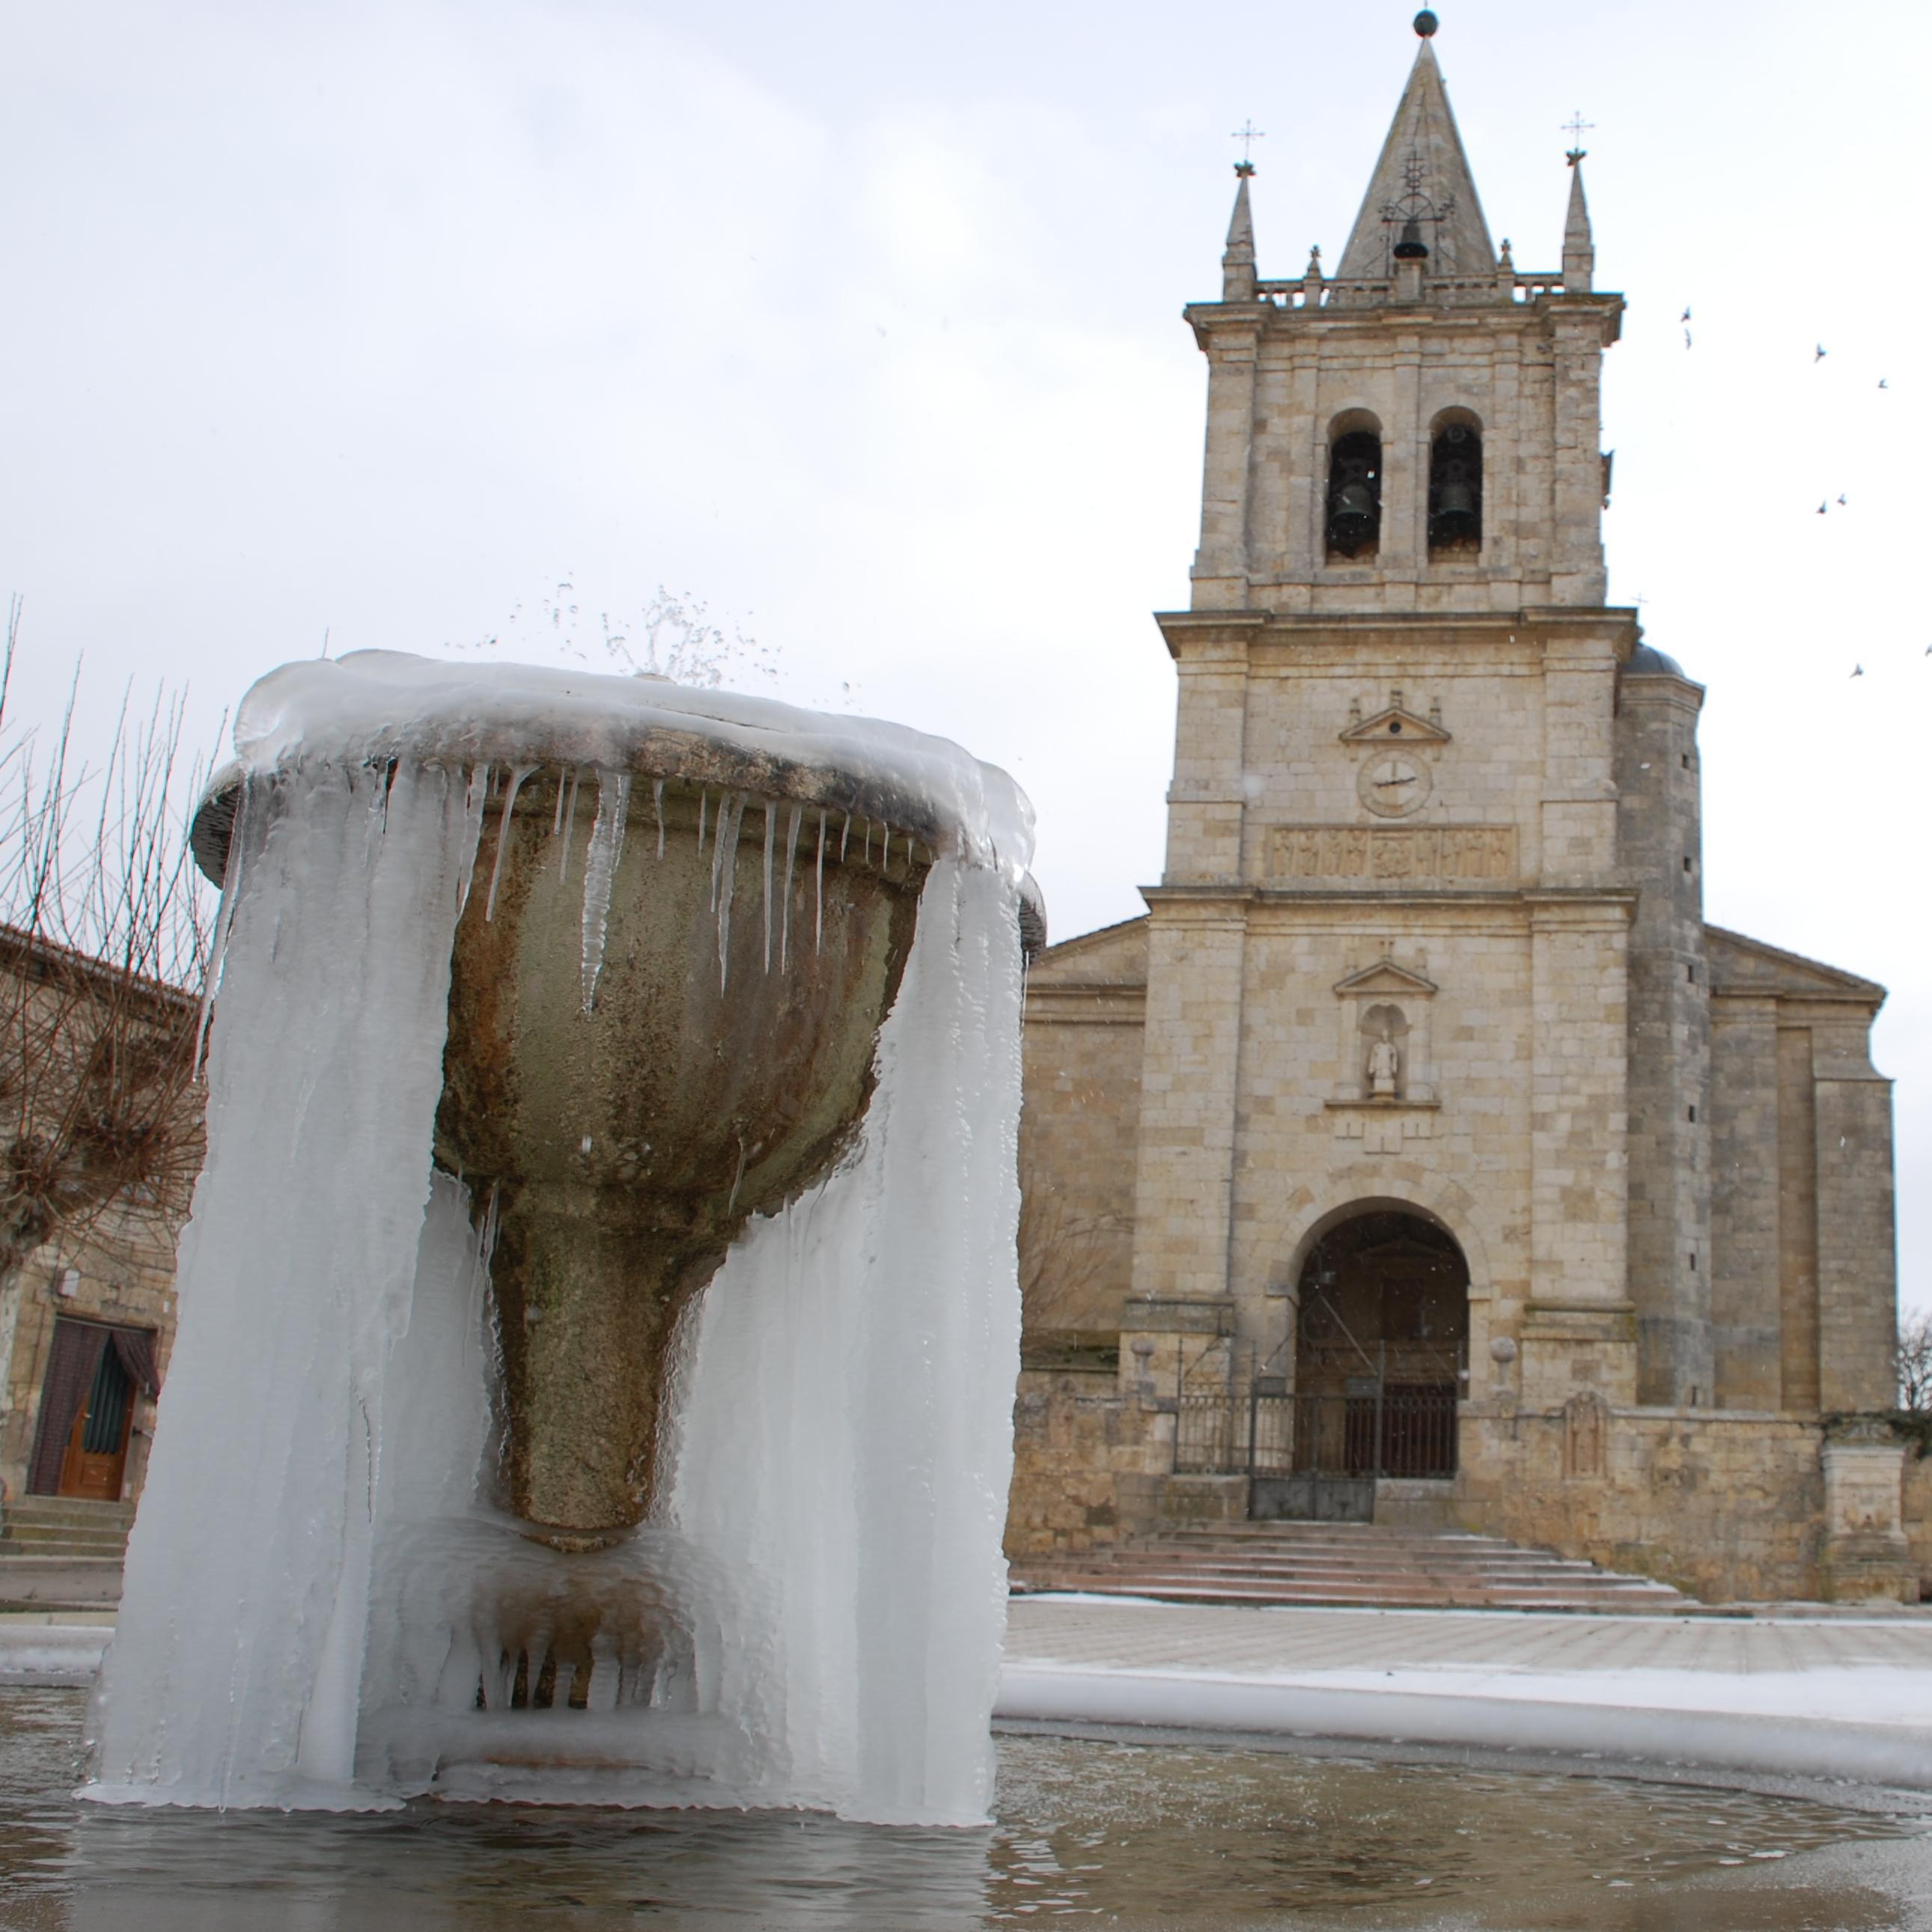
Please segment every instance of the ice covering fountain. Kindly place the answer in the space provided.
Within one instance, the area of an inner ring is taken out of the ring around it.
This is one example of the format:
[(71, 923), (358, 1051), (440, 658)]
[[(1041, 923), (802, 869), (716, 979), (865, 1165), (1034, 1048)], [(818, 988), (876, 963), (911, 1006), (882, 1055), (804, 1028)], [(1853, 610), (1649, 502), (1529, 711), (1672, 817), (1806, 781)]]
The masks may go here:
[(920, 734), (666, 682), (368, 653), (276, 671), (253, 688), (194, 831), (197, 859), (224, 886), (209, 1055), (209, 1153), (180, 1256), (181, 1323), (94, 1723), (94, 1797), (130, 1802), (292, 1806), (384, 1805), (416, 1794), (648, 1803), (808, 1804), (886, 1822), (968, 1822), (986, 1815), (1004, 1581), (999, 1552), (1018, 1332), (1014, 1151), (1028, 806), (1004, 775)]

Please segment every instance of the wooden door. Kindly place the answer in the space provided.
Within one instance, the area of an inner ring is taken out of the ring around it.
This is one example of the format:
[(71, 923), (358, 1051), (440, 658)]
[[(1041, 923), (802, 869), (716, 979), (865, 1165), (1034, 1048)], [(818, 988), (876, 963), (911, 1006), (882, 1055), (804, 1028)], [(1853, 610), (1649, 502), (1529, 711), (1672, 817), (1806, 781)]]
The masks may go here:
[(134, 1388), (115, 1348), (111, 1345), (104, 1348), (86, 1401), (74, 1422), (62, 1462), (58, 1492), (63, 1496), (110, 1502), (120, 1500), (133, 1415)]

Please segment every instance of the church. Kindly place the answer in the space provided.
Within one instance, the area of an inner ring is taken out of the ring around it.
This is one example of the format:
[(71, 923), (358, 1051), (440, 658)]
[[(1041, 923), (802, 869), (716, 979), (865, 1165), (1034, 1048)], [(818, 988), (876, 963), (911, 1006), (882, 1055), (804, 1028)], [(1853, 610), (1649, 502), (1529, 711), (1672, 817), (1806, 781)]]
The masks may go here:
[(1289, 1517), (1480, 1531), (1658, 1578), (1707, 1600), (1918, 1598), (1918, 1468), (1892, 1432), (1895, 1288), (1891, 1090), (1868, 1051), (1882, 987), (1705, 921), (1697, 730), (1702, 688), (1609, 596), (1600, 527), (1612, 476), (1599, 436), (1601, 359), (1618, 338), (1624, 298), (1598, 288), (1581, 151), (1570, 153), (1559, 268), (1525, 270), (1492, 241), (1424, 14), (1415, 62), (1346, 247), (1288, 280), (1262, 277), (1244, 163), (1216, 299), (1184, 311), (1209, 370), (1202, 522), (1189, 609), (1157, 616), (1178, 680), (1165, 868), (1142, 917), (1051, 946), (1032, 968), (1025, 1014), (1022, 1270), (1030, 1308), (1009, 1543), (1012, 1555), (1096, 1547), (1183, 1525)]

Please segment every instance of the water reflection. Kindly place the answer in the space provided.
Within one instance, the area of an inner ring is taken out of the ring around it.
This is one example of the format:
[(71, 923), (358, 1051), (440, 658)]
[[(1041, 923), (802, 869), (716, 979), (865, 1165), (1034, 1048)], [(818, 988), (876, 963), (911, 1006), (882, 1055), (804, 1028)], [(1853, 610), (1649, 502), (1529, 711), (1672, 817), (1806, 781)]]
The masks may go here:
[(1882, 1896), (1811, 1879), (1788, 1861), (1819, 1848), (1888, 1841), (1918, 1856), (1923, 1822), (1751, 1796), (1532, 1774), (1479, 1773), (1236, 1752), (1011, 1737), (1003, 1742), (998, 1825), (974, 1832), (869, 1829), (800, 1814), (624, 1812), (431, 1804), (362, 1817), (112, 1811), (75, 1805), (82, 1694), (20, 1689), (0, 1693), (0, 1932), (522, 1932), (621, 1924), (950, 1931), (1066, 1918), (1113, 1926), (1534, 1928), (1537, 1932), (1878, 1932), (1900, 1922)]

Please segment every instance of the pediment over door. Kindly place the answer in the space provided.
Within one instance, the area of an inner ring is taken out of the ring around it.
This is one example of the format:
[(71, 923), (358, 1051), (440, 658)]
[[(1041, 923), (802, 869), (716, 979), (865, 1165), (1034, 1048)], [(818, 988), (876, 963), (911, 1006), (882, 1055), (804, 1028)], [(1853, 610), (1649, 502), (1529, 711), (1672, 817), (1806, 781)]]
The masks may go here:
[(1338, 982), (1333, 990), (1339, 997), (1365, 998), (1384, 995), (1396, 998), (1431, 998), (1438, 989), (1433, 982), (1386, 957)]

